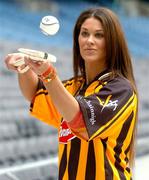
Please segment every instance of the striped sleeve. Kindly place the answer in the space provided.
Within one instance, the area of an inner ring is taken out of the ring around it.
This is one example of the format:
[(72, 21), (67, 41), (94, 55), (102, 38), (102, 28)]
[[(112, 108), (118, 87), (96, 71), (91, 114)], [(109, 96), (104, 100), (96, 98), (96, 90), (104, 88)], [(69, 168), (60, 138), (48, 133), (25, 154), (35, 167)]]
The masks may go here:
[(32, 101), (30, 105), (30, 114), (36, 118), (47, 124), (56, 127), (54, 128), (58, 128), (60, 124), (61, 116), (55, 107), (48, 93), (48, 92), (41, 81), (39, 80), (38, 86), (37, 89), (35, 96)]
[(86, 97), (78, 95), (76, 98), (80, 106), (80, 108), (83, 114), (83, 116), (90, 140), (97, 136), (104, 138), (108, 137), (111, 133), (113, 133), (115, 129), (125, 121), (128, 116), (132, 112), (133, 106), (134, 93), (130, 84), (126, 79), (122, 78), (115, 78), (109, 82), (97, 93), (95, 93)]
[[(36, 94), (31, 103), (30, 108), (31, 115), (40, 120), (46, 123), (47, 124), (51, 125), (57, 128), (60, 126), (61, 121), (62, 117), (60, 113), (59, 113), (54, 105), (50, 96), (44, 85), (41, 80), (39, 80)], [(75, 93), (74, 82), (73, 78), (66, 80), (62, 82), (65, 88), (72, 94), (74, 94)], [(80, 86), (81, 82), (81, 80), (79, 84), (78, 82), (78, 87)]]

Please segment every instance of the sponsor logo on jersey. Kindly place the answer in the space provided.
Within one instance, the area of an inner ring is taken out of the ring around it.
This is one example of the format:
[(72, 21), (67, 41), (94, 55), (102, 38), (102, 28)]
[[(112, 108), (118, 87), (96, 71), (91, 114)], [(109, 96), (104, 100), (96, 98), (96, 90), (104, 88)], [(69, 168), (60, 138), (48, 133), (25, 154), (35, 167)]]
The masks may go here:
[(111, 100), (105, 105), (104, 105), (101, 111), (101, 113), (104, 109), (104, 108), (108, 107), (112, 107), (114, 112), (117, 108), (118, 106), (118, 100), (113, 101)]
[(118, 105), (118, 100), (114, 100), (114, 101), (111, 100), (112, 96), (113, 95), (109, 95), (106, 99), (107, 100), (103, 101), (98, 97), (97, 98), (102, 106), (101, 113), (105, 108), (109, 107), (112, 108), (113, 112), (114, 111), (117, 109)]
[(89, 101), (85, 100), (90, 110), (91, 118), (90, 116), (89, 120), (92, 126), (93, 125), (96, 123), (95, 109), (90, 100)]
[(67, 124), (65, 120), (64, 119), (61, 123), (60, 129), (59, 132), (59, 142), (64, 144), (68, 144), (66, 143), (76, 137), (71, 131)]
[(102, 102), (103, 106), (101, 110), (101, 112), (107, 107), (111, 107), (113, 110), (114, 111), (117, 109), (118, 105), (118, 100), (114, 100), (114, 101), (111, 100), (112, 96), (113, 95), (109, 95), (105, 101), (106, 102)]

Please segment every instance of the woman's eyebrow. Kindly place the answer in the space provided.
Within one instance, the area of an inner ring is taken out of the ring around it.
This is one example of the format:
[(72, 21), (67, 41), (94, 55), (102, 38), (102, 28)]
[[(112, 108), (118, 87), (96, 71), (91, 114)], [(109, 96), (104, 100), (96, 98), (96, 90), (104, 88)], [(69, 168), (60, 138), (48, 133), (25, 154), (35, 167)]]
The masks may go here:
[[(100, 32), (98, 31), (103, 32), (105, 31), (102, 29), (98, 29), (94, 31), (98, 32), (96, 31)], [(81, 27), (82, 30), (87, 30), (89, 29), (85, 27)]]
[(87, 28), (83, 27), (81, 27), (81, 29), (85, 30), (89, 30)]
[(97, 29), (96, 32), (104, 32), (104, 30), (102, 29)]

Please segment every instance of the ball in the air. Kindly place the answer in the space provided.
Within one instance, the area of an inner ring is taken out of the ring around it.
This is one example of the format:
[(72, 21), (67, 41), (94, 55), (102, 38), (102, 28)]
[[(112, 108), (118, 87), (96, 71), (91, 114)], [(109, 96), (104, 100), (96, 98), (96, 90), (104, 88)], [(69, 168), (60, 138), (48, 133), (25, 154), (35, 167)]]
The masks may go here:
[(44, 34), (49, 35), (54, 35), (58, 32), (59, 28), (60, 27), (59, 22), (57, 18), (53, 16), (46, 16), (44, 17), (43, 17), (40, 23), (40, 28)]

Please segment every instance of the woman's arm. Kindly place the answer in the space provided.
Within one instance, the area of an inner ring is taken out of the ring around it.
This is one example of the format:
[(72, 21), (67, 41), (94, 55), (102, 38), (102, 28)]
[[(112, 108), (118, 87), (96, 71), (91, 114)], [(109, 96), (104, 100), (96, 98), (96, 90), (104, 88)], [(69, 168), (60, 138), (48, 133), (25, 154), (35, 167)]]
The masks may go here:
[(58, 76), (50, 82), (48, 83), (44, 83), (44, 84), (50, 95), (57, 109), (63, 116), (67, 121), (71, 121), (79, 111), (80, 110), (79, 105), (75, 98), (68, 92), (61, 82)]
[(27, 100), (31, 101), (34, 96), (37, 89), (38, 82), (38, 78), (37, 74), (34, 73), (31, 69), (26, 72), (22, 74), (16, 69), (18, 68), (14, 66), (14, 64), (16, 61), (21, 59), (25, 57), (22, 54), (18, 53), (14, 53), (12, 54), (7, 55), (5, 59), (5, 63), (8, 69), (18, 73), (18, 79), (20, 88), (22, 93)]
[[(52, 100), (55, 106), (59, 112), (66, 120), (67, 121), (71, 121), (75, 116), (80, 109), (77, 101), (66, 89), (57, 75), (56, 76), (56, 77), (49, 82), (43, 82)], [(54, 67), (47, 61), (48, 62), (43, 62), (37, 63), (37, 60), (35, 63), (34, 59), (29, 58), (25, 58), (25, 61), (26, 63), (34, 72), (38, 76), (46, 73), (47, 74), (48, 72), (48, 75), (53, 71)], [(51, 69), (51, 72), (48, 71), (48, 69)]]
[[(80, 110), (80, 109), (79, 105), (77, 101), (66, 89), (63, 85), (58, 77), (57, 77), (50, 82), (48, 83), (45, 83), (45, 86), (49, 93), (57, 109), (61, 114), (64, 118), (68, 125), (73, 131), (75, 133), (86, 140), (88, 140), (88, 134), (84, 125), (83, 131), (78, 131), (79, 127), (78, 125), (78, 129), (74, 129), (73, 126), (71, 126), (70, 122), (75, 123), (77, 117), (76, 116)], [(81, 118), (80, 121), (83, 121), (83, 118)]]
[[(60, 80), (58, 76), (55, 76), (57, 77), (48, 83), (44, 83), (45, 86), (56, 108), (61, 115), (62, 115), (66, 122), (73, 120), (76, 115), (80, 110), (80, 109), (79, 105), (77, 101), (65, 88)], [(26, 63), (30, 68), (30, 70), (29, 70), (23, 74), (18, 74), (18, 79), (20, 88), (24, 97), (30, 101), (32, 100), (34, 96), (37, 89), (38, 81), (38, 75), (41, 74), (46, 71), (50, 63), (46, 62), (41, 63), (33, 62), (30, 58), (24, 57)], [(18, 54), (19, 53), (13, 54), (6, 57), (5, 61), (8, 68), (9, 69), (17, 71), (17, 69), (12, 65), (14, 61), (18, 60), (18, 59), (23, 57)], [(82, 138), (83, 136), (86, 140), (88, 136), (86, 130), (85, 128), (85, 132), (81, 132)]]
[(18, 80), (21, 91), (23, 95), (27, 100), (31, 102), (36, 92), (38, 83), (38, 77), (32, 70), (28, 70), (26, 73), (20, 74), (18, 72)]

